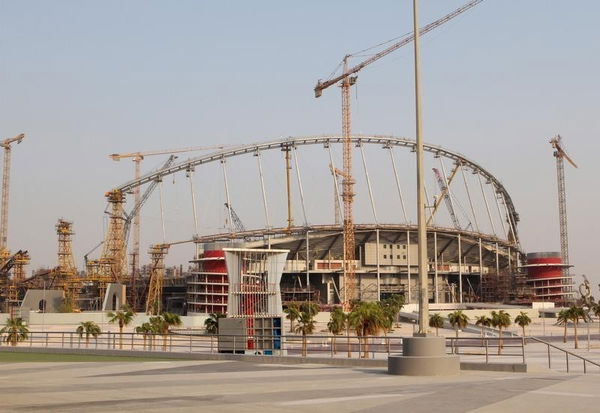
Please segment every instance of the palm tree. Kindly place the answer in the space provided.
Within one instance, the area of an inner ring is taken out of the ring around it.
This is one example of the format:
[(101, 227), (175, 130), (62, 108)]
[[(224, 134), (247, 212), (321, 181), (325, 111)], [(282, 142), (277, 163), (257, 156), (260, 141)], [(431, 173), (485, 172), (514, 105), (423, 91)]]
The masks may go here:
[(294, 323), (300, 316), (300, 313), (299, 304), (295, 302), (290, 302), (287, 307), (283, 310), (286, 315), (286, 319), (290, 320), (290, 332), (295, 332)]
[(600, 332), (600, 302), (595, 304), (594, 304), (591, 309), (596, 317), (598, 317), (599, 334)]
[(307, 343), (306, 336), (313, 333), (315, 329), (315, 325), (314, 316), (308, 311), (302, 311), (298, 320), (298, 324), (295, 328), (294, 332), (302, 334), (302, 356), (307, 356)]
[(140, 326), (136, 327), (135, 331), (139, 334), (143, 334), (143, 346), (145, 350), (146, 348), (147, 340), (147, 336), (153, 334), (154, 332), (153, 326), (149, 322), (145, 322)]
[(21, 318), (10, 318), (6, 320), (6, 325), (0, 331), (0, 335), (7, 334), (4, 340), (6, 343), (10, 343), (12, 346), (16, 346), (18, 342), (26, 340), (28, 337), (29, 330)]
[(436, 336), (439, 336), (438, 332), (439, 328), (443, 328), (444, 324), (444, 320), (442, 316), (438, 313), (434, 313), (434, 314), (430, 316), (429, 322), (429, 326), (436, 329)]
[(557, 320), (556, 324), (559, 325), (564, 325), (563, 343), (567, 343), (567, 329), (568, 323), (570, 319), (569, 311), (568, 309), (564, 309), (559, 312), (557, 316)]
[(219, 330), (218, 329), (218, 320), (221, 318), (225, 318), (226, 316), (225, 314), (221, 313), (210, 313), (208, 318), (206, 319), (204, 323), (206, 331), (209, 334), (214, 335), (218, 334)]
[(360, 302), (353, 308), (349, 315), (349, 323), (355, 330), (361, 341), (361, 338), (364, 342), (363, 348), (364, 352), (363, 357), (368, 359), (368, 336), (378, 334), (381, 330), (386, 328), (386, 315), (378, 302)]
[(394, 321), (396, 321), (399, 313), (404, 305), (404, 298), (399, 295), (395, 294), (379, 302), (382, 309), (387, 320), (386, 324), (387, 324), (386, 328), (384, 329), (384, 333), (391, 332)]
[(585, 311), (583, 307), (573, 306), (568, 311), (569, 319), (574, 322), (575, 345), (575, 349), (578, 349), (578, 334), (577, 330), (578, 326), (580, 320), (586, 321), (588, 317), (587, 316)]
[(308, 314), (313, 318), (320, 312), (320, 308), (319, 304), (312, 302), (303, 302), (300, 306), (300, 311)]
[(95, 338), (96, 338), (101, 334), (101, 330), (99, 326), (95, 322), (91, 321), (87, 321), (85, 322), (81, 322), (79, 326), (77, 327), (76, 332), (80, 338), (85, 334), (86, 340), (86, 348), (89, 344), (89, 339), (90, 335)]
[(458, 337), (459, 329), (464, 329), (468, 325), (469, 317), (465, 314), (464, 314), (462, 310), (456, 310), (448, 315), (448, 319), (452, 326), (454, 327), (457, 339)]
[(163, 335), (163, 351), (166, 351), (167, 345), (167, 338), (170, 333), (171, 326), (178, 326), (182, 325), (182, 321), (179, 315), (173, 313), (167, 312), (163, 312), (160, 316), (152, 317), (150, 318), (151, 324), (153, 319), (155, 319), (154, 324), (156, 326), (156, 330), (159, 334)]
[(330, 315), (330, 320), (327, 325), (328, 329), (332, 335), (332, 346), (334, 354), (337, 353), (335, 345), (335, 336), (342, 333), (346, 327), (346, 315), (341, 307), (335, 307)]
[(135, 314), (126, 304), (120, 308), (122, 309), (115, 312), (116, 313), (110, 312), (106, 315), (110, 318), (108, 323), (118, 323), (120, 336), (119, 339), (119, 345), (121, 350), (123, 346), (123, 338), (122, 336), (124, 327), (129, 325), (132, 321), (135, 316)]
[(476, 322), (475, 324), (480, 326), (481, 328), (481, 336), (483, 339), (484, 335), (484, 328), (486, 327), (490, 327), (492, 322), (491, 318), (486, 315), (476, 316)]
[(519, 325), (522, 329), (522, 336), (525, 337), (525, 327), (529, 325), (530, 324), (532, 320), (531, 319), (526, 312), (521, 311), (514, 319), (514, 323)]
[(500, 312), (492, 311), (491, 314), (492, 326), (499, 329), (499, 341), (498, 354), (502, 354), (501, 353), (503, 346), (503, 329), (511, 325), (510, 315), (503, 310), (498, 311)]

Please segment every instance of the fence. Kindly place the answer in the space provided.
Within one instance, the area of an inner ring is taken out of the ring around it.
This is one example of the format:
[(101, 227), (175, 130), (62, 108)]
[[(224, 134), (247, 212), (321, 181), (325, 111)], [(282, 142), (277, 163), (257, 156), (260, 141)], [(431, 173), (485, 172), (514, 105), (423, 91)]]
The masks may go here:
[[(188, 353), (219, 353), (219, 341), (226, 344), (227, 352), (241, 354), (275, 354), (300, 357), (333, 357), (385, 359), (391, 353), (401, 353), (403, 338), (396, 336), (372, 336), (366, 337), (350, 336), (312, 335), (304, 337), (292, 335), (278, 336), (214, 335), (197, 334), (181, 331), (164, 335), (152, 334), (103, 332), (96, 337), (83, 335), (73, 332), (30, 332), (27, 339), (19, 343), (18, 346), (81, 349), (106, 349)], [(503, 361), (508, 357), (525, 363), (524, 339), (508, 337), (501, 338), (446, 337), (447, 354), (461, 355), (461, 359), (475, 358), (486, 363)], [(258, 349), (258, 342), (277, 342), (276, 349)]]

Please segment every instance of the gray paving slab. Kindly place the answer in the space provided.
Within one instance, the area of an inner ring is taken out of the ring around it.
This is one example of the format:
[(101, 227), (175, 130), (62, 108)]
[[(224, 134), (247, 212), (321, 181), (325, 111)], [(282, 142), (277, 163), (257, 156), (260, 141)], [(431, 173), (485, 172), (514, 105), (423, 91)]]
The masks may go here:
[(229, 361), (164, 361), (158, 362), (32, 363), (0, 364), (0, 391), (3, 401), (0, 412), (19, 412), (38, 411), (51, 412), (166, 411), (199, 412), (208, 411), (231, 412), (319, 412), (323, 411), (374, 412), (426, 412), (561, 411), (575, 411), (598, 411), (600, 396), (596, 390), (600, 384), (600, 374), (583, 375), (546, 371), (530, 373), (463, 372), (455, 377), (406, 377), (389, 375), (381, 368), (354, 368), (317, 365), (279, 365)]

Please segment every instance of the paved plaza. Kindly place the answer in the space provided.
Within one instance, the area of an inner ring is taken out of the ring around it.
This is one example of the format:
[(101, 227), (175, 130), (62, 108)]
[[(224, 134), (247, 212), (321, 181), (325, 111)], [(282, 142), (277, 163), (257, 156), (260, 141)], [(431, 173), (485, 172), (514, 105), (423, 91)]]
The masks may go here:
[(598, 411), (600, 403), (600, 374), (568, 374), (541, 369), (527, 373), (464, 372), (454, 377), (404, 377), (387, 375), (384, 368), (344, 368), (319, 365), (280, 365), (230, 361), (155, 361), (151, 362), (107, 362), (3, 363), (0, 375), (0, 391), (3, 401), (0, 411), (87, 412), (124, 411), (257, 412), (303, 411), (394, 412), (402, 411), (423, 412), (497, 412), (516, 411), (541, 412)]

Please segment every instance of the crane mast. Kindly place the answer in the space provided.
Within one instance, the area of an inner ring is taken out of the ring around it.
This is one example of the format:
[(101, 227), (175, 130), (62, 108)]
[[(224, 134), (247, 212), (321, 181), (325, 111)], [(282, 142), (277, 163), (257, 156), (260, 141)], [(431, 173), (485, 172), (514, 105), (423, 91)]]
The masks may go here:
[[(573, 166), (576, 168), (578, 167), (565, 151), (562, 145), (562, 139), (560, 135), (556, 136), (549, 141), (554, 149), (553, 154), (556, 160), (557, 175), (558, 195), (559, 222), (560, 238), (562, 264), (569, 265), (568, 225), (567, 220), (566, 191), (564, 168), (564, 158)], [(568, 276), (568, 266), (563, 267), (563, 274)]]
[[(344, 292), (343, 296), (344, 300), (344, 310), (349, 312), (351, 301), (355, 298), (356, 282), (356, 278), (354, 265), (355, 253), (355, 240), (353, 216), (354, 181), (352, 175), (352, 160), (350, 90), (351, 86), (355, 83), (356, 77), (346, 76), (342, 82), (342, 126), (343, 148), (343, 170), (344, 174), (342, 184), (342, 195), (344, 215), (343, 216), (343, 237), (344, 245), (343, 252), (344, 270), (343, 274), (344, 278)], [(348, 55), (344, 59), (344, 72), (348, 71)]]
[(16, 142), (18, 145), (25, 138), (25, 134), (20, 134), (16, 137), (3, 140), (0, 144), (4, 149), (3, 179), (2, 186), (2, 207), (0, 223), (0, 251), (5, 252), (7, 249), (8, 218), (9, 202), (10, 171), (11, 161), (11, 154), (12, 150), (11, 145)]

